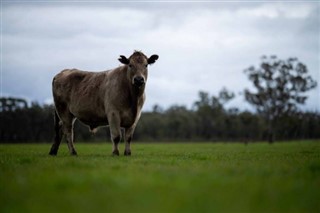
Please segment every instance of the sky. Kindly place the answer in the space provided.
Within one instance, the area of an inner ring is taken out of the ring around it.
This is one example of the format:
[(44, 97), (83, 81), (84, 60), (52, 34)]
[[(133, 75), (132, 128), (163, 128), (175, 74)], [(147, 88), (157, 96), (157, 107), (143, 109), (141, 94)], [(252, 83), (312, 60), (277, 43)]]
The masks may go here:
[(51, 81), (54, 75), (66, 68), (76, 68), (89, 71), (101, 71), (116, 68), (121, 64), (118, 60), (119, 55), (130, 56), (134, 50), (141, 50), (148, 56), (159, 54), (159, 60), (150, 67), (146, 91), (147, 99), (143, 110), (151, 110), (155, 104), (165, 108), (175, 105), (183, 105), (190, 108), (197, 99), (200, 90), (216, 96), (223, 87), (237, 94), (235, 98), (226, 107), (236, 107), (242, 110), (253, 109), (246, 103), (242, 94), (245, 88), (253, 88), (243, 71), (253, 65), (258, 67), (262, 55), (276, 55), (281, 59), (296, 57), (307, 66), (310, 74), (318, 83), (318, 87), (308, 93), (309, 97), (303, 109), (320, 111), (320, 3), (316, 1), (217, 1), (209, 2), (177, 1), (173, 2), (163, 1), (108, 1), (1, 1), (1, 49), (0, 96), (10, 96), (23, 98), (41, 103), (52, 103)]

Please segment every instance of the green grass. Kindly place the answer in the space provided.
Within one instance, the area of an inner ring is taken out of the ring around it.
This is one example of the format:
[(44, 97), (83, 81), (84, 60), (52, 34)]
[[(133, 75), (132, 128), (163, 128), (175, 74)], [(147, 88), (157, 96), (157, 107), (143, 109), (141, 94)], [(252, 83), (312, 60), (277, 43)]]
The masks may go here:
[[(277, 143), (272, 145), (264, 143), (250, 144), (246, 145), (234, 143), (197, 143), (179, 144), (175, 143), (157, 144), (132, 144), (133, 153), (131, 157), (120, 156), (116, 157), (111, 156), (111, 143), (95, 144), (76, 144), (79, 157), (69, 156), (66, 145), (62, 143), (58, 156), (54, 157), (48, 155), (50, 144), (30, 145), (0, 145), (0, 212), (291, 212), (320, 212), (320, 141), (306, 142)], [(119, 146), (123, 150), (123, 143)]]

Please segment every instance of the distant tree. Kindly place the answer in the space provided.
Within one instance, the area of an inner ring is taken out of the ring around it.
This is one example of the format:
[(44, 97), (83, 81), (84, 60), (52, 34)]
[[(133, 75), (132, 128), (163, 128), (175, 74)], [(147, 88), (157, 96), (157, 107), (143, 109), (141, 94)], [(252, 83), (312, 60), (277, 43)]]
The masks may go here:
[(317, 82), (309, 75), (307, 67), (296, 58), (291, 58), (284, 60), (279, 59), (275, 56), (267, 57), (263, 55), (260, 67), (256, 68), (252, 66), (243, 71), (248, 75), (249, 80), (252, 81), (255, 90), (252, 91), (246, 88), (244, 92), (246, 100), (256, 108), (258, 113), (265, 118), (268, 128), (268, 140), (271, 144), (274, 140), (274, 128), (277, 124), (279, 118), (284, 115), (289, 115), (297, 111), (299, 104), (304, 104), (307, 98), (304, 94), (317, 86)]
[(234, 92), (228, 91), (224, 86), (219, 93), (218, 99), (219, 101), (222, 105), (228, 102), (234, 98), (235, 96)]
[(235, 97), (234, 93), (229, 91), (225, 87), (219, 92), (218, 96), (211, 96), (211, 98), (207, 92), (199, 91), (199, 99), (194, 104), (194, 108), (197, 116), (198, 130), (197, 129), (198, 134), (206, 140), (217, 139), (223, 137), (224, 133), (225, 126), (226, 112), (223, 105)]
[(152, 112), (157, 113), (163, 113), (163, 111), (164, 111), (160, 105), (156, 104), (155, 104), (152, 109)]
[(5, 111), (13, 111), (17, 109), (21, 109), (26, 108), (28, 107), (27, 102), (26, 100), (19, 98), (14, 98), (10, 97), (6, 98), (4, 97), (0, 97), (0, 112)]

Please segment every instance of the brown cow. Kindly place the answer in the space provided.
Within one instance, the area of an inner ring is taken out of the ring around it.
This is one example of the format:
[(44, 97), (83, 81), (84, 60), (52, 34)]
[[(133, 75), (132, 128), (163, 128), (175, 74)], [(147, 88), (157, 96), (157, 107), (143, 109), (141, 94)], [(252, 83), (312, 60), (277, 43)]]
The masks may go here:
[(49, 154), (56, 155), (63, 135), (65, 134), (70, 154), (78, 155), (74, 147), (73, 125), (76, 119), (89, 126), (91, 132), (95, 132), (98, 126), (109, 125), (113, 147), (113, 155), (119, 155), (118, 144), (121, 138), (121, 128), (124, 128), (125, 132), (124, 138), (125, 142), (125, 148), (124, 155), (131, 155), (130, 144), (134, 130), (140, 117), (141, 110), (145, 100), (145, 94), (144, 92), (148, 74), (148, 65), (154, 63), (159, 58), (157, 54), (147, 58), (142, 52), (136, 51), (128, 58), (122, 55), (118, 60), (124, 65), (109, 71), (97, 72), (87, 72), (74, 69), (67, 69), (62, 71), (54, 77), (52, 85), (55, 108), (55, 138)]

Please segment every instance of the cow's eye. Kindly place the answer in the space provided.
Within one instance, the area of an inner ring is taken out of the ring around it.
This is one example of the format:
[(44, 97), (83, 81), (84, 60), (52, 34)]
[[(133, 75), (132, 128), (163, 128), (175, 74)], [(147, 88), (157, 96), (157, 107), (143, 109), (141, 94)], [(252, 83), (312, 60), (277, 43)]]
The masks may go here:
[(146, 64), (145, 67), (148, 67), (148, 64)]
[(132, 66), (133, 65), (129, 64), (129, 68), (132, 68)]

